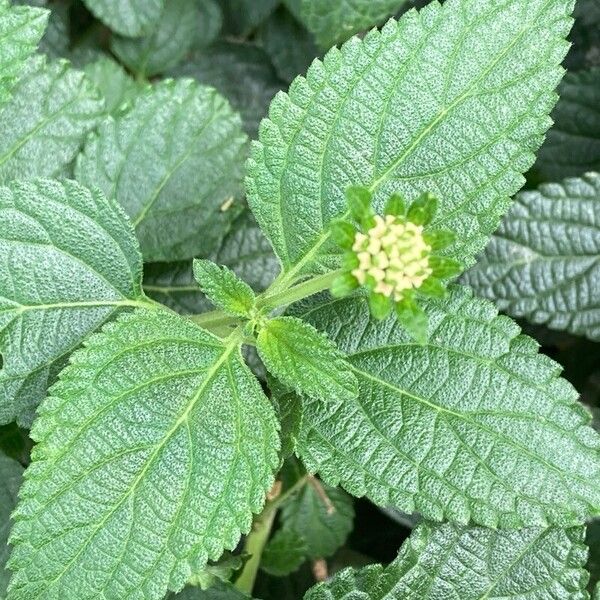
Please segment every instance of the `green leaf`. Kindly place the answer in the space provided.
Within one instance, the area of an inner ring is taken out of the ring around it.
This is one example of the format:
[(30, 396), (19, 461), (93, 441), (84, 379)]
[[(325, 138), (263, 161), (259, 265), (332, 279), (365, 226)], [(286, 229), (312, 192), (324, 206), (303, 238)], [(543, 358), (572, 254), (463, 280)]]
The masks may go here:
[[(234, 221), (230, 230), (218, 251), (209, 256), (215, 263), (227, 266), (240, 278), (245, 281), (257, 292), (261, 292), (269, 286), (279, 271), (279, 264), (267, 240), (249, 211), (245, 210)], [(144, 289), (149, 296), (182, 314), (197, 314), (210, 310), (211, 305), (201, 292), (194, 278), (191, 260), (177, 263), (153, 263), (145, 266)]]
[(245, 131), (252, 137), (256, 137), (260, 120), (266, 116), (270, 101), (282, 86), (266, 53), (259, 47), (246, 43), (219, 42), (208, 48), (194, 53), (190, 58), (177, 68), (171, 71), (171, 75), (178, 77), (192, 77), (201, 83), (215, 88), (229, 100), (233, 108), (241, 114)]
[(231, 314), (244, 317), (248, 316), (256, 301), (256, 297), (251, 287), (226, 267), (220, 266), (209, 260), (195, 259), (193, 265), (194, 276), (202, 291), (214, 305)]
[(267, 369), (285, 385), (302, 394), (324, 402), (349, 400), (356, 397), (358, 391), (356, 379), (345, 360), (344, 356), (328, 338), (312, 326), (293, 317), (277, 317), (267, 321), (257, 335), (257, 350)]
[(275, 9), (279, 3), (279, 0), (219, 0), (223, 13), (226, 31), (238, 37), (246, 37), (270, 15)]
[(124, 36), (137, 37), (147, 34), (155, 27), (161, 16), (166, 0), (82, 0), (87, 8), (100, 20), (112, 30)]
[(260, 39), (274, 66), (280, 78), (289, 83), (299, 74), (305, 72), (311, 63), (320, 53), (313, 41), (312, 35), (283, 7), (279, 7), (263, 25), (260, 31)]
[(23, 75), (13, 91), (13, 97), (0, 111), (0, 184), (15, 179), (62, 176), (79, 151), (88, 133), (94, 128), (105, 111), (104, 104), (97, 91), (81, 72), (71, 68), (65, 61), (46, 62), (45, 56), (37, 56), (30, 59)]
[(94, 83), (101, 93), (105, 102), (105, 112), (109, 114), (116, 114), (123, 105), (130, 102), (142, 92), (143, 87), (133, 80), (117, 62), (107, 56), (103, 56), (98, 59), (85, 65), (83, 70), (90, 81)]
[(129, 111), (104, 120), (95, 134), (89, 138), (76, 166), (76, 177), (82, 184), (99, 187), (109, 197), (114, 198), (124, 207), (135, 227), (145, 261), (179, 260), (199, 255), (206, 255), (218, 247), (232, 220), (232, 212), (220, 209), (232, 197), (240, 194), (240, 183), (246, 137), (241, 130), (239, 116), (232, 111), (225, 99), (211, 89), (189, 80), (169, 80), (150, 88), (135, 100)]
[(91, 192), (74, 182), (61, 183), (48, 180), (38, 180), (31, 182), (14, 182), (8, 187), (0, 187), (0, 350), (3, 360), (0, 376), (0, 423), (7, 423), (16, 419), (23, 425), (30, 425), (35, 406), (45, 396), (48, 383), (52, 381), (68, 355), (92, 332), (123, 307), (142, 304), (141, 277), (141, 256), (132, 228), (120, 208), (97, 192)]
[(332, 556), (346, 541), (353, 528), (354, 514), (352, 498), (340, 489), (324, 485), (314, 478), (309, 478), (308, 483), (283, 506), (281, 512), (281, 521), (283, 530), (290, 530), (296, 533), (304, 542), (306, 546), (306, 558), (313, 560)]
[(570, 73), (566, 76), (559, 89), (560, 99), (552, 115), (554, 124), (548, 133), (546, 141), (540, 150), (535, 169), (536, 175), (544, 181), (555, 181), (572, 176), (579, 176), (587, 171), (600, 171), (600, 67), (587, 71)]
[(572, 0), (510, 0), (499, 5), (495, 0), (455, 0), (441, 5), (435, 1), (419, 12), (411, 10), (397, 22), (391, 20), (380, 32), (372, 31), (362, 40), (355, 38), (311, 65), (306, 78), (297, 78), (287, 94), (279, 94), (272, 103), (248, 164), (247, 190), (251, 207), (272, 243), (285, 269), (308, 273), (337, 268), (340, 259), (325, 227), (346, 211), (345, 190), (352, 185), (367, 186), (375, 195), (375, 205), (380, 210), (392, 193), (399, 193), (410, 203), (426, 191), (436, 195), (440, 204), (434, 227), (454, 231), (458, 238), (449, 255), (471, 266), (474, 254), (481, 250), (524, 180), (521, 174), (528, 169), (550, 123), (548, 115), (556, 100), (554, 89), (563, 73), (559, 64), (569, 46), (564, 39), (571, 25)]
[(445, 600), (452, 598), (463, 600), (507, 600), (511, 599), (546, 600), (553, 598), (564, 600), (584, 600), (588, 597), (585, 591), (587, 576), (584, 569), (586, 551), (583, 543), (584, 527), (579, 527), (565, 530), (557, 528), (543, 529), (525, 529), (517, 531), (496, 531), (484, 528), (459, 526), (450, 524), (436, 525), (425, 522), (418, 526), (402, 547), (397, 558), (387, 567), (372, 565), (358, 571), (348, 569), (339, 573), (329, 582), (317, 585), (305, 595), (305, 600), (397, 600)]
[(305, 561), (307, 549), (306, 545), (302, 537), (293, 530), (284, 528), (277, 531), (266, 546), (262, 554), (260, 566), (262, 570), (274, 576), (281, 577), (287, 576), (297, 570)]
[[(235, 549), (241, 534), (250, 531), (253, 513), (260, 511), (273, 480), (279, 446), (275, 414), (262, 389), (241, 358), (238, 338), (222, 341), (170, 312), (139, 310), (122, 316), (88, 341), (83, 350), (77, 352), (42, 405), (31, 435), (36, 442), (32, 465), (27, 469), (11, 538), (14, 548), (9, 567), (15, 571), (10, 587), (9, 600), (30, 600), (55, 597), (64, 600), (79, 600), (82, 588), (89, 597), (136, 598), (147, 600), (160, 600), (168, 590), (178, 590), (209, 560), (217, 560), (225, 549)], [(93, 567), (94, 577), (86, 575)]]
[(179, 593), (168, 596), (169, 600), (251, 600), (249, 596), (237, 590), (231, 583), (225, 582), (218, 582), (212, 587), (206, 590), (202, 590), (195, 587), (187, 587)]
[(10, 96), (10, 91), (19, 75), (20, 76), (27, 59), (34, 53), (46, 27), (49, 14), (46, 10), (31, 7), (11, 6), (8, 0), (0, 0), (0, 103), (4, 103)]
[(169, 0), (165, 5), (163, 11), (155, 29), (145, 37), (136, 39), (122, 36), (114, 36), (111, 41), (111, 49), (120, 61), (132, 71), (142, 77), (151, 77), (176, 66), (188, 52), (192, 46), (201, 17), (198, 0)]
[(289, 457), (294, 453), (298, 437), (301, 431), (302, 413), (302, 402), (295, 392), (282, 385), (274, 378), (268, 376), (268, 387), (272, 394), (272, 400), (276, 408), (281, 428), (280, 434), (281, 442), (281, 454), (284, 459)]
[(407, 0), (301, 0), (300, 6), (301, 16), (308, 29), (313, 33), (318, 44), (325, 49), (346, 40), (356, 33), (381, 24), (388, 18), (392, 16), (405, 4)]
[(427, 340), (428, 318), (422, 307), (411, 297), (407, 297), (396, 304), (395, 309), (398, 322), (402, 325), (414, 340), (420, 344), (425, 344)]
[(233, 574), (241, 569), (244, 565), (247, 559), (247, 555), (243, 554), (233, 554), (226, 551), (217, 562), (206, 565), (203, 569), (198, 572), (193, 573), (190, 579), (190, 584), (206, 589), (216, 584), (220, 581), (227, 581), (232, 578)]
[(553, 329), (564, 330), (600, 341), (600, 174), (589, 174), (579, 179), (569, 179), (560, 184), (545, 184), (535, 191), (521, 193), (478, 263), (464, 276), (463, 281), (473, 287), (478, 294), (494, 300), (499, 309), (517, 317), (525, 317), (535, 324), (544, 324)]
[(195, 29), (195, 34), (192, 46), (195, 49), (202, 49), (207, 47), (212, 44), (219, 34), (223, 23), (222, 22), (223, 19), (221, 10), (216, 0), (203, 0), (197, 2), (200, 15), (199, 23)]
[(10, 550), (8, 543), (8, 538), (11, 524), (10, 517), (13, 510), (17, 502), (17, 496), (22, 480), (23, 467), (15, 460), (1, 453), (0, 454), (0, 598), (5, 598), (10, 577), (10, 573), (5, 568)]
[(328, 485), (342, 485), (352, 496), (366, 496), (380, 506), (392, 505), (405, 512), (419, 512), (427, 518), (500, 527), (544, 526), (549, 523), (566, 526), (581, 523), (587, 516), (600, 513), (600, 437), (589, 425), (591, 414), (577, 401), (578, 394), (566, 380), (559, 378), (560, 367), (548, 357), (538, 354), (538, 347), (509, 317), (499, 316), (490, 302), (473, 298), (469, 289), (452, 286), (448, 298), (423, 302), (429, 321), (428, 343), (416, 345), (394, 317), (381, 323), (370, 319), (365, 299), (351, 298), (298, 309), (298, 316), (318, 325), (340, 346), (358, 379), (360, 392), (356, 400), (322, 402), (308, 400), (304, 403), (303, 428), (296, 450), (310, 472), (317, 472)]

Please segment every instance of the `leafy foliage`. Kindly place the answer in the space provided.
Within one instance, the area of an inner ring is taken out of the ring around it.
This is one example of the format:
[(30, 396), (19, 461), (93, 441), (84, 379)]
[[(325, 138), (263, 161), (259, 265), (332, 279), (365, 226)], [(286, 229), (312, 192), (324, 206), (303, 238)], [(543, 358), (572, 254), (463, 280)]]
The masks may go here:
[(8, 0), (0, 0), (0, 44), (2, 49), (0, 53), (0, 103), (6, 102), (15, 80), (20, 74), (28, 57), (34, 52), (37, 45), (43, 34), (48, 16), (48, 12), (32, 7), (11, 7)]
[(552, 116), (554, 123), (545, 143), (541, 148), (535, 171), (538, 177), (548, 181), (554, 181), (569, 177), (579, 176), (587, 171), (600, 171), (600, 67), (587, 71), (568, 73), (560, 87), (560, 99)]
[(309, 30), (313, 33), (319, 45), (326, 49), (338, 43), (346, 40), (356, 33), (380, 24), (395, 13), (407, 0), (372, 0), (368, 2), (352, 0), (300, 0), (300, 13)]
[[(76, 178), (85, 185), (100, 187), (108, 197), (115, 198), (125, 209), (135, 226), (145, 261), (178, 260), (210, 252), (218, 246), (226, 232), (231, 219), (230, 212), (221, 210), (221, 206), (230, 198), (239, 194), (245, 135), (241, 132), (239, 116), (232, 112), (226, 101), (214, 91), (189, 80), (165, 81), (149, 89), (134, 101), (131, 111), (104, 119), (95, 135), (89, 138), (76, 166)], [(205, 235), (197, 235), (198, 227), (205, 227)]]
[(98, 192), (91, 192), (74, 182), (58, 183), (47, 179), (27, 182), (16, 182), (0, 189), (0, 350), (4, 358), (0, 375), (0, 422), (6, 423), (15, 419), (24, 424), (30, 424), (33, 410), (45, 394), (48, 383), (52, 381), (68, 355), (88, 335), (123, 307), (142, 304), (141, 277), (141, 257), (133, 232), (122, 211), (111, 201)]
[(268, 321), (261, 327), (257, 337), (257, 348), (260, 356), (268, 370), (286, 385), (293, 388), (299, 393), (323, 402), (337, 401), (342, 402), (356, 397), (358, 392), (357, 380), (343, 356), (331, 341), (312, 326), (294, 317), (278, 317)]
[(411, 202), (426, 189), (440, 199), (440, 208), (434, 224), (458, 234), (451, 256), (463, 262), (472, 262), (472, 255), (482, 248), (508, 206), (508, 198), (524, 183), (521, 173), (529, 169), (549, 123), (548, 115), (556, 99), (553, 91), (562, 74), (558, 64), (568, 49), (564, 38), (571, 24), (567, 15), (573, 4), (568, 0), (518, 0), (500, 5), (488, 0), (459, 0), (441, 5), (435, 2), (419, 12), (409, 11), (397, 22), (391, 21), (379, 32), (371, 32), (361, 41), (355, 37), (339, 50), (333, 48), (322, 62), (314, 62), (305, 78), (297, 78), (286, 95), (278, 95), (270, 107), (270, 118), (263, 123), (248, 166), (247, 189), (251, 206), (285, 268), (312, 273), (338, 265), (325, 227), (344, 212), (344, 190), (351, 185), (367, 186), (380, 204), (396, 191)]
[(20, 80), (14, 88), (12, 99), (0, 109), (0, 182), (5, 183), (14, 179), (61, 176), (68, 173), (70, 164), (78, 153), (87, 135), (97, 124), (105, 110), (104, 104), (97, 91), (80, 71), (73, 69), (63, 61), (47, 62), (43, 56), (37, 56), (30, 59)]
[(160, 19), (166, 0), (83, 0), (88, 9), (99, 19), (116, 32), (122, 35), (134, 37), (139, 37), (150, 32)]
[(537, 192), (525, 192), (517, 196), (516, 202), (478, 263), (463, 279), (480, 294), (495, 301), (499, 309), (518, 317), (526, 317), (534, 323), (543, 323), (554, 329), (565, 330), (600, 341), (600, 174), (588, 174), (582, 178), (565, 180), (562, 184), (545, 184)]
[(261, 560), (261, 568), (268, 573), (280, 577), (288, 575), (298, 569), (305, 560), (307, 549), (304, 541), (302, 537), (292, 529), (283, 528), (276, 532), (265, 548)]
[(150, 34), (142, 38), (114, 37), (111, 44), (111, 49), (124, 65), (140, 76), (150, 77), (176, 66), (191, 48), (193, 43), (201, 16), (197, 0), (169, 0), (165, 5), (155, 28)]
[(249, 33), (263, 21), (275, 10), (279, 0), (219, 0), (224, 16), (225, 25), (226, 29), (235, 35), (245, 36)]
[(22, 481), (23, 467), (15, 460), (0, 453), (0, 597), (4, 598), (7, 590), (10, 574), (5, 568), (9, 553), (8, 538), (11, 524), (10, 517), (13, 510), (17, 503), (17, 495)]
[(465, 289), (455, 288), (446, 300), (430, 302), (426, 309), (430, 321), (429, 343), (416, 346), (394, 317), (382, 322), (370, 320), (366, 301), (356, 298), (315, 305), (298, 313), (312, 323), (318, 323), (346, 355), (359, 381), (360, 395), (355, 401), (305, 402), (301, 434), (296, 450), (311, 472), (318, 472), (328, 485), (340, 484), (356, 497), (366, 495), (380, 506), (393, 505), (406, 512), (417, 511), (430, 519), (504, 527), (543, 526), (552, 523), (571, 526), (600, 511), (599, 460), (600, 437), (588, 426), (591, 416), (577, 401), (577, 392), (564, 380), (557, 377), (561, 369), (547, 357), (537, 354), (537, 345), (507, 317), (499, 317), (490, 302), (474, 299)]
[(587, 597), (584, 590), (587, 577), (583, 569), (586, 554), (583, 544), (583, 528), (564, 529), (527, 529), (511, 532), (496, 531), (477, 527), (467, 527), (448, 524), (439, 526), (423, 522), (415, 531), (401, 549), (397, 559), (385, 569), (378, 566), (369, 566), (357, 572), (346, 570), (335, 576), (332, 581), (316, 587), (305, 596), (305, 600), (390, 600), (400, 598), (408, 600), (445, 600), (450, 597), (464, 600), (495, 599), (499, 600), (518, 599), (544, 600), (551, 598), (582, 600)]
[[(278, 437), (274, 413), (259, 384), (241, 360), (237, 338), (224, 342), (167, 311), (138, 311), (121, 317), (87, 342), (84, 349), (77, 353), (43, 404), (31, 435), (38, 443), (23, 487), (12, 537), (15, 547), (10, 567), (18, 570), (11, 583), (10, 600), (58, 597), (79, 598), (80, 571), (92, 568), (97, 575), (88, 581), (86, 593), (91, 596), (124, 597), (134, 593), (144, 599), (161, 599), (168, 589), (178, 591), (190, 577), (192, 571), (236, 546), (241, 533), (249, 531), (252, 513), (260, 510), (277, 464)], [(127, 422), (126, 429), (114, 425)]]

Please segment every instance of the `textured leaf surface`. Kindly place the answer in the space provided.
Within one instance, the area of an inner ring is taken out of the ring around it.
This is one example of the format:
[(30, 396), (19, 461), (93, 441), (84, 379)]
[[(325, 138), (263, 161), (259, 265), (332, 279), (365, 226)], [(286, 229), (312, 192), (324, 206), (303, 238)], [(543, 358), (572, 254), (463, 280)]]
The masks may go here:
[(319, 473), (330, 486), (340, 484), (354, 496), (366, 495), (380, 506), (392, 505), (406, 512), (416, 511), (430, 519), (506, 527), (579, 524), (587, 515), (600, 513), (600, 436), (588, 426), (591, 416), (577, 400), (578, 394), (567, 381), (558, 377), (561, 368), (547, 357), (539, 354), (536, 342), (524, 335), (509, 317), (499, 316), (490, 302), (473, 298), (468, 289), (454, 287), (447, 299), (425, 304), (430, 321), (428, 343), (417, 346), (393, 316), (381, 323), (370, 319), (366, 300), (356, 298), (326, 303), (305, 311), (304, 317), (325, 330), (347, 356), (359, 381), (360, 393), (356, 401), (305, 402), (302, 429), (296, 450), (310, 471)]
[(9, 568), (16, 571), (9, 596), (11, 600), (107, 598), (161, 599), (169, 589), (176, 591), (209, 559), (218, 559), (224, 549), (233, 549), (251, 525), (252, 513), (260, 511), (277, 465), (278, 439), (274, 412), (260, 385), (242, 361), (237, 339), (226, 343), (170, 312), (141, 310), (123, 316), (88, 341), (84, 349), (77, 353), (41, 407), (31, 435), (38, 442), (23, 486), (11, 539), (15, 547)]
[(133, 231), (120, 208), (100, 194), (91, 192), (74, 182), (57, 183), (46, 179), (33, 182), (14, 182), (8, 187), (0, 187), (0, 350), (3, 360), (0, 376), (0, 422), (7, 423), (17, 418), (22, 424), (29, 424), (35, 407), (45, 394), (47, 386), (61, 367), (65, 357), (86, 337), (121, 307), (141, 302), (141, 257)]
[(234, 315), (241, 316), (248, 316), (255, 303), (256, 297), (251, 287), (245, 282), (239, 278), (229, 268), (217, 264), (209, 260), (195, 259), (193, 266), (194, 276), (204, 294), (209, 298), (214, 305)]
[(171, 72), (175, 76), (193, 77), (203, 84), (213, 86), (230, 101), (233, 108), (241, 114), (246, 132), (252, 137), (256, 137), (260, 120), (266, 116), (270, 101), (282, 86), (266, 53), (260, 48), (251, 44), (222, 42), (195, 53), (183, 64)]
[(555, 181), (572, 176), (580, 176), (587, 171), (600, 171), (600, 68), (570, 74), (566, 76), (559, 89), (560, 99), (552, 115), (554, 123), (539, 154), (535, 169), (538, 176), (547, 181)]
[(260, 566), (262, 570), (272, 575), (279, 577), (287, 576), (295, 571), (305, 562), (307, 549), (304, 541), (301, 536), (293, 530), (284, 528), (277, 531), (267, 544), (261, 557), (261, 562)]
[(85, 77), (83, 73), (72, 68), (66, 62), (60, 61), (47, 62), (43, 55), (31, 58), (23, 75), (13, 90), (13, 97), (0, 111), (0, 184), (17, 178), (52, 177), (64, 175), (67, 167), (78, 153), (87, 135), (96, 125), (104, 112), (104, 103), (96, 89)]
[(190, 49), (199, 26), (201, 17), (198, 0), (169, 0), (165, 5), (163, 11), (155, 29), (148, 35), (139, 39), (120, 36), (113, 37), (111, 41), (111, 50), (130, 70), (141, 76), (150, 77), (163, 72), (177, 65)]
[(77, 159), (76, 178), (86, 185), (99, 187), (108, 197), (116, 199), (125, 209), (135, 226), (145, 260), (150, 261), (178, 260), (207, 254), (217, 248), (227, 230), (232, 218), (232, 212), (221, 210), (221, 206), (232, 197), (239, 194), (246, 136), (242, 131), (239, 116), (232, 111), (225, 99), (213, 90), (189, 80), (163, 82), (149, 89), (135, 100), (130, 110), (115, 117), (108, 117), (101, 124), (96, 134), (88, 139), (84, 151)]
[(512, 0), (499, 4), (494, 0), (452, 0), (440, 6), (436, 1), (420, 11), (410, 10), (398, 22), (390, 21), (381, 32), (370, 32), (364, 40), (352, 39), (340, 49), (332, 49), (322, 62), (314, 62), (307, 75), (294, 81), (288, 93), (276, 96), (249, 161), (247, 187), (250, 204), (285, 267), (314, 272), (337, 266), (339, 259), (324, 229), (330, 221), (346, 212), (345, 189), (351, 185), (363, 185), (373, 191), (378, 209), (396, 191), (411, 201), (427, 190), (441, 201), (434, 225), (457, 232), (458, 242), (451, 248), (453, 257), (470, 264), (474, 253), (480, 251), (509, 205), (509, 197), (518, 190), (550, 123), (548, 115), (556, 99), (554, 91), (562, 72), (559, 65), (568, 47), (563, 39), (570, 27), (571, 0)]
[(22, 479), (23, 467), (14, 459), (0, 453), (0, 598), (5, 598), (6, 591), (10, 578), (10, 574), (5, 568), (9, 553), (8, 539), (10, 530), (10, 516), (17, 502), (18, 491), (20, 487)]
[(358, 390), (356, 377), (335, 345), (324, 335), (313, 326), (293, 317), (277, 317), (267, 321), (257, 335), (256, 346), (260, 357), (268, 370), (284, 384), (299, 393), (324, 402), (356, 398)]
[(85, 75), (94, 83), (101, 93), (105, 103), (105, 112), (109, 114), (114, 114), (125, 103), (131, 101), (142, 92), (143, 87), (134, 81), (117, 62), (106, 55), (94, 61), (87, 63), (84, 68)]
[(305, 72), (313, 60), (320, 54), (310, 33), (284, 8), (280, 7), (264, 24), (260, 31), (260, 38), (265, 49), (269, 55), (279, 76), (284, 81), (290, 82), (298, 75)]
[(82, 0), (87, 8), (99, 19), (114, 31), (122, 35), (133, 37), (139, 37), (150, 32), (159, 21), (166, 0)]
[(399, 10), (406, 0), (301, 0), (300, 7), (302, 17), (308, 28), (314, 35), (318, 44), (324, 49), (346, 40), (354, 34), (380, 24)]
[(600, 174), (589, 174), (582, 178), (566, 180), (561, 184), (545, 184), (537, 191), (521, 193), (477, 264), (464, 276), (463, 281), (473, 287), (478, 294), (494, 300), (499, 309), (517, 317), (525, 317), (535, 323), (600, 340)]
[(11, 6), (8, 0), (0, 0), (0, 103), (6, 102), (16, 77), (20, 75), (28, 57), (33, 54), (44, 32), (48, 18), (48, 12), (34, 7), (16, 6)]
[(402, 547), (396, 560), (384, 569), (379, 566), (369, 566), (359, 571), (345, 570), (335, 576), (330, 582), (316, 586), (306, 594), (305, 600), (449, 600), (584, 600), (588, 598), (585, 589), (587, 575), (584, 570), (586, 551), (583, 542), (583, 528), (561, 529), (528, 529), (506, 532), (476, 527), (424, 524), (419, 525)]
[[(249, 211), (244, 211), (233, 223), (219, 250), (210, 256), (213, 262), (228, 267), (257, 292), (265, 291), (278, 273), (279, 265), (270, 245)], [(201, 293), (193, 275), (191, 260), (175, 263), (157, 263), (145, 265), (144, 288), (149, 296), (182, 314), (199, 313), (210, 310), (211, 304)]]
[(309, 480), (294, 497), (282, 506), (281, 517), (282, 528), (294, 531), (304, 542), (306, 546), (306, 557), (310, 559), (326, 558), (332, 556), (345, 542), (353, 527), (354, 513), (352, 498), (340, 489), (321, 484), (315, 480)]

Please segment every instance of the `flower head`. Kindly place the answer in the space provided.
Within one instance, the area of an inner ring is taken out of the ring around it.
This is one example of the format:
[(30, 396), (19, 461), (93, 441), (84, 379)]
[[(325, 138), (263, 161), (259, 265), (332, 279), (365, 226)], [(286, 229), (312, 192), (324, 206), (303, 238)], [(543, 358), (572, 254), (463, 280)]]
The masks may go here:
[(445, 290), (442, 280), (451, 278), (461, 271), (460, 265), (452, 259), (437, 255), (437, 251), (447, 247), (453, 243), (455, 237), (451, 232), (433, 229), (430, 225), (437, 207), (437, 200), (429, 194), (425, 194), (412, 203), (407, 212), (403, 199), (396, 195), (392, 196), (386, 206), (383, 216), (374, 214), (371, 206), (372, 194), (364, 188), (350, 188), (346, 194), (353, 222), (349, 220), (339, 220), (332, 224), (334, 239), (346, 250), (343, 261), (344, 268), (343, 273), (332, 285), (332, 294), (343, 297), (359, 287), (368, 291), (371, 313), (377, 318), (386, 318), (394, 305), (399, 318), (416, 338), (424, 342), (427, 326), (427, 318), (418, 303), (418, 295), (433, 296), (444, 296)]

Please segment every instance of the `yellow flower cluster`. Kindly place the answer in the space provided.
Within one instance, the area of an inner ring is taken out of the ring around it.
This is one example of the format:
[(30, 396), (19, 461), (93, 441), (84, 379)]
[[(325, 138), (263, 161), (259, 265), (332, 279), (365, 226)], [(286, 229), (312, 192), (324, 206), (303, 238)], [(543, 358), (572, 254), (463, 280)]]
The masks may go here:
[(360, 232), (356, 233), (352, 248), (360, 263), (351, 272), (360, 285), (371, 283), (374, 292), (392, 298), (397, 302), (402, 300), (406, 290), (419, 288), (433, 272), (429, 265), (429, 259), (432, 249), (423, 239), (423, 227), (391, 215), (374, 217), (375, 225), (367, 231), (366, 235)]

